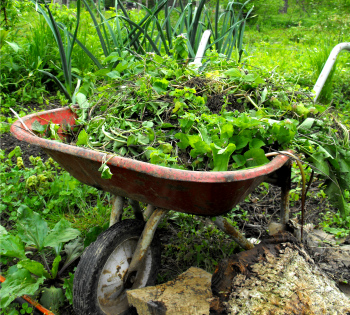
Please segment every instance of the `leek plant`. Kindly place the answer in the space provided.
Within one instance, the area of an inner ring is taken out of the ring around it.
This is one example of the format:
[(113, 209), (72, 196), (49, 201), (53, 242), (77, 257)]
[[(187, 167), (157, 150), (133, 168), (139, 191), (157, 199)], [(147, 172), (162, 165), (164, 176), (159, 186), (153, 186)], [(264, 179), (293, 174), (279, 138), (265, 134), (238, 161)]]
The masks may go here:
[[(47, 75), (51, 78), (57, 83), (68, 100), (72, 102), (73, 91), (72, 78), (72, 67), (71, 63), (72, 57), (72, 53), (76, 39), (78, 31), (80, 19), (81, 4), (81, 0), (77, 0), (77, 8), (76, 6), (77, 16), (75, 26), (75, 30), (73, 36), (70, 36), (67, 28), (62, 24), (56, 22), (53, 16), (47, 3), (42, 1), (41, 3), (37, 0), (31, 0), (35, 5), (36, 11), (40, 13), (46, 21), (55, 39), (56, 43), (58, 47), (60, 56), (62, 69), (65, 83), (64, 82), (64, 86), (57, 77), (52, 74), (48, 72), (43, 70), (38, 70)], [(63, 40), (59, 29), (63, 29), (64, 39)]]
[[(163, 53), (169, 54), (172, 47), (173, 40), (178, 36), (182, 34), (186, 34), (189, 57), (194, 58), (204, 31), (208, 29), (211, 30), (212, 36), (207, 48), (215, 48), (218, 52), (226, 55), (229, 60), (233, 51), (237, 48), (241, 56), (243, 49), (243, 37), (246, 21), (252, 10), (251, 8), (244, 17), (243, 10), (250, 0), (247, 1), (242, 4), (232, 1), (229, 2), (224, 10), (221, 10), (220, 1), (217, 0), (214, 15), (213, 17), (210, 9), (205, 5), (206, 1), (200, 0), (197, 7), (193, 1), (189, 1), (185, 6), (182, 1), (178, 1), (179, 7), (176, 7), (177, 1), (174, 1), (170, 7), (167, 0), (160, 1), (156, 1), (155, 6), (151, 9), (139, 4), (146, 13), (143, 19), (138, 24), (131, 20), (121, 1), (116, 0), (123, 14), (117, 14), (116, 18), (118, 25), (122, 25), (128, 29), (128, 36), (124, 39), (123, 44), (133, 45), (136, 53), (153, 52), (159, 55)], [(164, 18), (160, 18), (160, 11), (164, 9)]]

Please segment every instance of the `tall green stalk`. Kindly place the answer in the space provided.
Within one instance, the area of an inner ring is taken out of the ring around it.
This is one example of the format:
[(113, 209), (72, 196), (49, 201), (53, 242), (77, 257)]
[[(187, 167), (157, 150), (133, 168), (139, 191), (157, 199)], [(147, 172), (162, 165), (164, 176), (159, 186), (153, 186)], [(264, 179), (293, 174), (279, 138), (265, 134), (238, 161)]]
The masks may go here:
[[(80, 20), (81, 4), (81, 0), (77, 0), (77, 18), (76, 22), (75, 31), (71, 37), (69, 33), (67, 27), (61, 24), (59, 25), (55, 20), (49, 7), (46, 2), (41, 3), (36, 0), (31, 0), (35, 5), (36, 11), (40, 13), (44, 18), (48, 24), (52, 32), (56, 42), (60, 54), (61, 64), (65, 82), (64, 85), (59, 81), (57, 77), (48, 72), (43, 70), (38, 70), (43, 73), (44, 73), (53, 79), (59, 86), (69, 101), (72, 102), (73, 87), (72, 86), (72, 69), (71, 65), (72, 53), (76, 39), (78, 31)], [(60, 32), (60, 28), (63, 29), (64, 41), (63, 40)]]

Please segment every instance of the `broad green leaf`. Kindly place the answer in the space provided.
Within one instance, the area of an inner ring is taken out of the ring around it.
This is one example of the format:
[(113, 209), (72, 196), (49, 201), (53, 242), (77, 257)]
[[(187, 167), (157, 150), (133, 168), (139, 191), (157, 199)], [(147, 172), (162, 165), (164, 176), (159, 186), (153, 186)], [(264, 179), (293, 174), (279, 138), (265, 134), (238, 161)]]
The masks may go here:
[(236, 147), (235, 145), (231, 143), (224, 149), (222, 149), (218, 150), (214, 143), (209, 144), (213, 154), (213, 157), (214, 167), (213, 171), (227, 171), (230, 158), (233, 152), (235, 151)]
[(70, 273), (69, 272), (69, 277), (64, 279), (63, 289), (65, 289), (65, 295), (68, 300), (70, 304), (73, 304), (73, 288), (74, 274)]
[(8, 154), (8, 158), (11, 159), (13, 156), (18, 157), (22, 156), (22, 152), (19, 146), (17, 146)]
[(6, 228), (1, 225), (0, 226), (0, 236), (1, 238), (5, 236), (6, 235), (8, 235), (8, 233), (6, 229)]
[(245, 82), (259, 84), (264, 83), (264, 80), (259, 76), (255, 74), (249, 74), (242, 77), (242, 81)]
[(244, 156), (240, 155), (233, 155), (232, 158), (235, 162), (236, 163), (236, 167), (238, 168), (242, 166), (246, 163), (246, 158)]
[(119, 63), (115, 69), (117, 72), (121, 73), (126, 69), (128, 68), (128, 63), (122, 64), (124, 63)]
[(265, 102), (267, 94), (267, 88), (265, 87), (262, 92), (261, 95), (261, 103)]
[(192, 127), (194, 123), (194, 116), (193, 118), (191, 117), (187, 117), (183, 119), (179, 119), (180, 126), (183, 133), (188, 133), (189, 131)]
[(127, 142), (127, 146), (133, 145), (137, 143), (137, 139), (135, 135), (131, 134), (132, 135), (128, 136)]
[(33, 278), (28, 270), (24, 269), (20, 269), (15, 272), (7, 276), (6, 280), (1, 284), (0, 295), (1, 298), (0, 303), (0, 308), (4, 309), (6, 307), (16, 298), (26, 294), (29, 295), (34, 295), (44, 281), (45, 277)]
[(183, 107), (183, 103), (182, 103), (178, 101), (176, 102), (175, 103), (174, 108), (172, 112), (175, 113), (181, 108)]
[(178, 147), (183, 150), (187, 148), (190, 145), (189, 140), (187, 135), (182, 133), (177, 133), (176, 135), (175, 133), (175, 138), (180, 140), (181, 141), (177, 143)]
[(224, 124), (221, 128), (221, 137), (223, 140), (223, 137), (228, 140), (233, 134), (234, 128), (233, 130), (233, 125), (231, 124)]
[(7, 44), (17, 53), (20, 48), (21, 47), (17, 44), (13, 42), (10, 42), (6, 41)]
[(120, 77), (120, 73), (118, 71), (114, 70), (115, 71), (112, 71), (106, 74), (107, 76), (113, 79), (121, 78)]
[(202, 142), (206, 144), (199, 135), (187, 135), (187, 139), (188, 139), (190, 145), (191, 145), (194, 149), (197, 143), (202, 143)]
[(159, 147), (163, 152), (167, 154), (171, 153), (171, 152), (173, 148), (171, 144), (169, 143), (163, 143), (165, 144), (161, 144)]
[(329, 166), (327, 161), (322, 153), (318, 152), (319, 153), (315, 153), (308, 158), (308, 160), (310, 160), (313, 166), (316, 168), (315, 171), (322, 174), (323, 175), (329, 175)]
[(71, 223), (64, 219), (61, 219), (55, 226), (51, 232), (46, 236), (43, 243), (45, 247), (53, 247), (57, 246), (61, 243), (65, 243), (73, 239), (74, 239), (80, 235), (80, 231), (76, 229), (72, 228), (71, 227)]
[(37, 213), (33, 211), (27, 207), (21, 209), (17, 222), (18, 234), (22, 241), (28, 245), (34, 245), (40, 252), (44, 246), (44, 240), (48, 233), (48, 227), (46, 221), (42, 219), (42, 217)]
[[(192, 141), (191, 147), (192, 145), (193, 150), (190, 151), (190, 154), (192, 158), (196, 158), (199, 155), (211, 154), (211, 149), (209, 144), (203, 141), (198, 137), (198, 139), (197, 141)], [(191, 139), (193, 140), (193, 138)]]
[(23, 243), (19, 236), (15, 236), (7, 234), (8, 235), (1, 235), (0, 246), (0, 255), (3, 255), (9, 257), (15, 257), (21, 259), (26, 259), (24, 242)]
[(87, 101), (86, 95), (84, 94), (79, 92), (78, 94), (77, 92), (76, 99), (77, 103), (78, 103), (80, 108), (87, 108), (89, 107), (89, 103)]
[(230, 69), (224, 72), (224, 74), (234, 79), (239, 79), (245, 75), (240, 71), (240, 70), (236, 68), (231, 68), (233, 69)]
[(337, 206), (341, 215), (344, 220), (349, 216), (350, 216), (350, 204), (344, 199), (343, 192), (342, 192), (336, 177), (332, 172), (330, 175), (330, 179), (327, 179), (325, 183), (326, 188), (325, 192), (329, 197)]
[(46, 128), (46, 125), (42, 125), (36, 120), (32, 123), (31, 130), (37, 132), (41, 134), (45, 132)]
[(313, 118), (307, 118), (298, 126), (298, 129), (303, 130), (303, 129), (306, 130), (312, 129), (311, 128), (313, 125), (315, 121), (315, 119)]
[(104, 59), (104, 63), (114, 62), (119, 60), (122, 58), (118, 55), (120, 54), (116, 52), (112, 52), (109, 56)]
[(101, 178), (106, 179), (110, 179), (113, 175), (110, 170), (108, 166), (106, 164), (102, 164), (100, 168), (97, 170), (101, 172)]
[(161, 124), (160, 128), (163, 129), (171, 128), (175, 128), (175, 126), (170, 123), (165, 123)]
[(166, 92), (167, 88), (169, 84), (169, 81), (168, 81), (164, 78), (162, 79), (155, 80), (155, 81), (152, 86), (154, 90), (158, 93)]
[(57, 275), (60, 261), (61, 261), (61, 256), (59, 255), (57, 256), (56, 256), (52, 264), (51, 275), (53, 279), (55, 279)]
[(82, 129), (79, 134), (78, 137), (78, 141), (77, 139), (76, 145), (87, 145), (88, 143), (88, 135), (85, 130), (86, 129)]
[(28, 259), (24, 259), (26, 260), (22, 260), (17, 264), (19, 268), (23, 268), (29, 271), (30, 273), (35, 275), (39, 277), (51, 278), (48, 272), (47, 272), (42, 264), (36, 261), (35, 261)]
[(94, 75), (97, 76), (106, 76), (110, 71), (110, 69), (106, 68), (105, 69), (101, 69), (95, 72)]
[(138, 134), (137, 137), (138, 143), (145, 145), (150, 143), (151, 141), (149, 137), (150, 136), (148, 136), (144, 134)]
[(64, 264), (63, 268), (71, 263), (81, 255), (84, 249), (84, 246), (80, 237), (79, 237), (65, 245), (64, 250), (67, 256)]
[(256, 149), (251, 149), (244, 153), (244, 157), (248, 160), (247, 161), (246, 163), (248, 167), (253, 167), (262, 165), (268, 163), (269, 161), (265, 155), (265, 153), (263, 149), (258, 148)]
[(64, 302), (64, 296), (63, 291), (61, 288), (57, 288), (53, 286), (49, 287), (51, 288), (45, 288), (42, 290), (42, 294), (40, 299), (40, 303), (46, 308), (52, 310), (56, 315), (59, 311), (60, 307)]
[(261, 147), (265, 145), (265, 144), (262, 140), (255, 138), (250, 142), (249, 143), (249, 148), (252, 149), (256, 149)]
[(144, 121), (142, 124), (142, 126), (148, 128), (152, 128), (154, 125), (155, 124), (151, 121)]
[(239, 150), (245, 147), (246, 147), (250, 140), (249, 138), (243, 136), (235, 135), (231, 138), (236, 147), (236, 150)]

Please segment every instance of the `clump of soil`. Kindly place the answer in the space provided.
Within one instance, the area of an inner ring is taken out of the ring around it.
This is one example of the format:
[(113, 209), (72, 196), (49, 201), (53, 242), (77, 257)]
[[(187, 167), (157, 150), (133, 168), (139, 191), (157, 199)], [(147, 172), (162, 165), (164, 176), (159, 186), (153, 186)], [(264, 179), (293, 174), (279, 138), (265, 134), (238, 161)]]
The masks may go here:
[(225, 110), (229, 111), (233, 111), (238, 110), (236, 111), (243, 112), (245, 109), (243, 103), (244, 102), (238, 101), (237, 97), (233, 94), (217, 94), (215, 95), (209, 96), (206, 105), (210, 110), (213, 114), (219, 114), (224, 106)]
[[(210, 80), (209, 80), (205, 78), (195, 77), (191, 79), (184, 84), (186, 87), (193, 88), (197, 90), (201, 90), (201, 89), (205, 88)], [(200, 91), (197, 91), (197, 93), (200, 93)]]

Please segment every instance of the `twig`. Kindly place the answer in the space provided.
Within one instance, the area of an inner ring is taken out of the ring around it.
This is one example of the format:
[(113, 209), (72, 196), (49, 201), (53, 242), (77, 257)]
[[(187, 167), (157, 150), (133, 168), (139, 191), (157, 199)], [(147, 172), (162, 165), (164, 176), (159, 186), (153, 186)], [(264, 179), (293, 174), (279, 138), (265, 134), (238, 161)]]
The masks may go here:
[(36, 136), (35, 133), (34, 133), (27, 127), (23, 121), (15, 111), (11, 108), (9, 108), (16, 117), (21, 123), (28, 132), (35, 136)]

